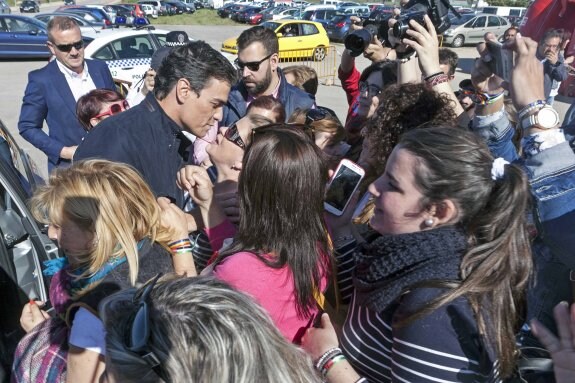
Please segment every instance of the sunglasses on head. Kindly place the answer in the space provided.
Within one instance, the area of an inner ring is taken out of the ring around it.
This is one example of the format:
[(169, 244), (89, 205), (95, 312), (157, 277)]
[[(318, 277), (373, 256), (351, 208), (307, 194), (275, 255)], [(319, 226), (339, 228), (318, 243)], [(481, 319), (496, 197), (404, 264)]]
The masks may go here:
[(245, 62), (245, 63), (241, 61), (237, 57), (234, 62), (234, 63), (237, 68), (242, 71), (246, 67), (252, 72), (257, 72), (259, 69), (261, 64), (266, 60), (270, 58), (273, 54), (273, 53), (260, 60), (260, 61), (249, 62)]
[(122, 100), (110, 105), (109, 109), (108, 110), (93, 117), (94, 118), (99, 118), (107, 116), (111, 116), (117, 114), (126, 110), (130, 108), (128, 101), (124, 100)]
[(224, 134), (224, 138), (233, 143), (239, 147), (245, 150), (246, 145), (240, 135), (237, 127), (237, 123), (233, 123), (225, 132)]
[(381, 93), (382, 89), (376, 85), (367, 83), (368, 82), (362, 81), (359, 84), (359, 89), (361, 94), (365, 93), (367, 91), (369, 95), (373, 95), (373, 96), (377, 95)]
[(52, 43), (58, 50), (65, 53), (70, 52), (74, 47), (76, 50), (80, 50), (84, 47), (84, 43), (81, 39), (80, 41), (74, 43), (68, 44), (56, 44)]
[(136, 313), (132, 316), (130, 321), (128, 321), (125, 342), (126, 349), (140, 356), (152, 369), (158, 376), (166, 382), (171, 382), (165, 371), (161, 367), (161, 363), (158, 357), (150, 348), (149, 343), (151, 330), (150, 325), (150, 309), (147, 301), (152, 291), (158, 280), (163, 275), (160, 273), (144, 285), (134, 296), (132, 301), (137, 307)]
[(306, 119), (305, 124), (307, 125), (313, 123), (313, 122), (322, 120), (326, 118), (333, 117), (335, 117), (330, 112), (320, 107), (319, 107), (315, 109), (309, 109), (306, 114)]

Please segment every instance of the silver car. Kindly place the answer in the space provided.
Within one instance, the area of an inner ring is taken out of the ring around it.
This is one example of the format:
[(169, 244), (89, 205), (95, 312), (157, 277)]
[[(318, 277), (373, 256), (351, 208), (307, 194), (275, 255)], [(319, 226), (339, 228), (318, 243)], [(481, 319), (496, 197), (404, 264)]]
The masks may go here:
[(0, 1), (0, 14), (10, 14), (11, 12), (11, 10), (9, 6), (5, 1), (1, 0)]
[(493, 15), (483, 14), (476, 15), (472, 14), (463, 14), (460, 19), (455, 17), (451, 19), (452, 26), (443, 33), (443, 43), (456, 48), (468, 44), (473, 44), (484, 41), (484, 37), (485, 33), (490, 32), (494, 33), (497, 37), (501, 36), (511, 25), (507, 20), (501, 17)]

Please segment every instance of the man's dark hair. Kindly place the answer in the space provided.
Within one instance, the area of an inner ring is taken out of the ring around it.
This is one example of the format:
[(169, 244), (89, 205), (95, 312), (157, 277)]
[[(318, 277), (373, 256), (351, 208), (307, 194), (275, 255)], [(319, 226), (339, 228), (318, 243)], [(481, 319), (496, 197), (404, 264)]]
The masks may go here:
[(236, 82), (237, 71), (229, 61), (222, 55), (203, 41), (193, 41), (186, 45), (174, 48), (164, 60), (159, 68), (155, 78), (154, 95), (159, 100), (164, 99), (169, 93), (180, 79), (184, 78), (188, 80), (193, 91), (199, 95), (200, 93), (212, 79), (225, 82), (231, 85)]
[(396, 83), (397, 77), (397, 66), (394, 62), (386, 61), (381, 61), (379, 62), (374, 62), (369, 66), (363, 70), (360, 76), (360, 81), (367, 81), (368, 77), (374, 72), (381, 71), (382, 81), (383, 87)]
[(539, 43), (542, 44), (546, 41), (551, 38), (559, 38), (561, 42), (563, 39), (563, 31), (559, 29), (548, 29), (544, 34), (541, 39)]
[(237, 40), (238, 51), (241, 51), (250, 45), (255, 42), (260, 42), (264, 47), (266, 51), (266, 55), (270, 55), (275, 53), (279, 53), (279, 44), (278, 39), (274, 31), (268, 28), (265, 28), (261, 26), (256, 26), (243, 31), (240, 35)]
[(56, 16), (48, 21), (47, 26), (48, 40), (54, 44), (53, 36), (52, 35), (52, 31), (57, 30), (65, 31), (71, 29), (78, 28), (78, 23), (73, 19), (69, 17), (65, 16)]
[(446, 48), (440, 48), (439, 51), (439, 60), (440, 64), (447, 65), (450, 67), (448, 75), (452, 77), (455, 73), (458, 63), (458, 56), (455, 52), (450, 49)]

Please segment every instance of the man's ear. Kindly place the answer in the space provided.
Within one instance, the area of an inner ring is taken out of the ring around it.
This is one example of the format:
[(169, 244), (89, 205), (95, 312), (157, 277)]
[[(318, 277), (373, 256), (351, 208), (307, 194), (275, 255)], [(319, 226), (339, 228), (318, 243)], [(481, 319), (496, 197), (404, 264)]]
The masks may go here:
[(177, 81), (175, 88), (177, 101), (180, 103), (184, 103), (187, 99), (193, 95), (197, 97), (198, 97), (191, 87), (188, 80), (184, 78), (182, 78)]
[(456, 220), (459, 213), (457, 207), (453, 201), (449, 199), (447, 199), (437, 203), (432, 204), (425, 215), (425, 218), (429, 219), (430, 217), (433, 221), (433, 227), (440, 226), (450, 223)]
[(51, 43), (47, 42), (46, 44), (52, 55), (55, 56), (55, 49), (53, 45)]
[(273, 72), (275, 72), (276, 71), (279, 64), (279, 55), (278, 53), (274, 53), (270, 58), (270, 65)]

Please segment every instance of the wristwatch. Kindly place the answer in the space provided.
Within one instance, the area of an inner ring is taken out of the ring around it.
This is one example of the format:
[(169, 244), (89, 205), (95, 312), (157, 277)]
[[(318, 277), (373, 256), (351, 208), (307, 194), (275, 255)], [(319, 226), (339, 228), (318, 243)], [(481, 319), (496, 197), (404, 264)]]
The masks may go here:
[(560, 121), (558, 113), (549, 105), (545, 105), (534, 113), (528, 116), (523, 117), (520, 124), (522, 129), (526, 129), (530, 127), (534, 126), (541, 129), (550, 129), (554, 128), (558, 125)]

